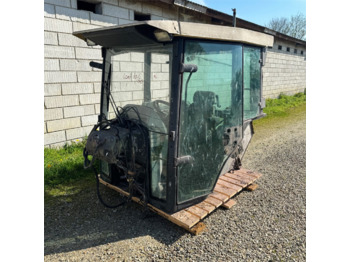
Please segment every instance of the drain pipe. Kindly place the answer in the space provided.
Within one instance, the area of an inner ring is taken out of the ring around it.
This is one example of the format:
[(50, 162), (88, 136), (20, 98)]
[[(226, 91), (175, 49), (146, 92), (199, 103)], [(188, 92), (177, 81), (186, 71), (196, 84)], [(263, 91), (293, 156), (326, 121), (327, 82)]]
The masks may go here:
[(232, 9), (233, 13), (233, 17), (232, 26), (235, 27), (236, 27), (236, 8)]

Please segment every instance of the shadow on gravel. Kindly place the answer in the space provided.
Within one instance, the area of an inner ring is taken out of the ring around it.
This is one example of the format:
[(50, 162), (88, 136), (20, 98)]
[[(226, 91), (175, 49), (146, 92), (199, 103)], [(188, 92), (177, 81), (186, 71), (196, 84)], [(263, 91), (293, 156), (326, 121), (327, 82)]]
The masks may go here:
[[(133, 239), (147, 235), (166, 245), (170, 245), (187, 232), (165, 219), (135, 203), (130, 202), (115, 209), (110, 209), (103, 206), (99, 201), (96, 194), (96, 185), (92, 184), (69, 196), (52, 197), (45, 194), (45, 199), (50, 201), (45, 201), (45, 208), (44, 251), (45, 255), (78, 250), (128, 239)], [(102, 185), (100, 187), (101, 193), (106, 202), (112, 204), (121, 199), (120, 195)]]

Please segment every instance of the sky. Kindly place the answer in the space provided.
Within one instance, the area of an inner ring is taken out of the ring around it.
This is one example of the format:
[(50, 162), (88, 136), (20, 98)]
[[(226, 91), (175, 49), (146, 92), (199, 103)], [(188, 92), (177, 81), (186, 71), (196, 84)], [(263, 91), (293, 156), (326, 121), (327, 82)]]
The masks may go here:
[(222, 12), (232, 15), (232, 8), (236, 8), (236, 16), (241, 19), (263, 26), (264, 26), (273, 18), (277, 18), (284, 17), (289, 18), (293, 15), (300, 13), (304, 14), (306, 17), (306, 0), (189, 0), (191, 1)]

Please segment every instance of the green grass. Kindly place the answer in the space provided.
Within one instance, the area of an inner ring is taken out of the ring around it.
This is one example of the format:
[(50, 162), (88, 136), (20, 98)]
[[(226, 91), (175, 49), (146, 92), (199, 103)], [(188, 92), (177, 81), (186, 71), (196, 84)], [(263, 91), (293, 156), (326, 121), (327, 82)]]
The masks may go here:
[(299, 93), (292, 96), (281, 95), (276, 99), (266, 99), (266, 106), (263, 110), (267, 115), (267, 116), (258, 120), (254, 121), (254, 128), (256, 131), (256, 136), (257, 138), (264, 135), (269, 132), (275, 128), (282, 128), (286, 126), (302, 119), (305, 119), (306, 115), (306, 93)]
[(306, 104), (306, 95), (303, 93), (299, 93), (292, 96), (289, 96), (281, 94), (277, 99), (267, 99), (266, 102), (266, 107), (263, 111), (269, 116), (267, 117), (284, 117), (289, 115), (290, 113), (290, 109), (292, 109)]
[(60, 149), (54, 149), (44, 148), (44, 181), (45, 189), (51, 189), (59, 185), (68, 184), (88, 177), (89, 176), (93, 177), (93, 173), (90, 168), (88, 171), (83, 168), (83, 163), (84, 159), (83, 154), (83, 150), (85, 146), (85, 142), (79, 142), (71, 145), (67, 145)]

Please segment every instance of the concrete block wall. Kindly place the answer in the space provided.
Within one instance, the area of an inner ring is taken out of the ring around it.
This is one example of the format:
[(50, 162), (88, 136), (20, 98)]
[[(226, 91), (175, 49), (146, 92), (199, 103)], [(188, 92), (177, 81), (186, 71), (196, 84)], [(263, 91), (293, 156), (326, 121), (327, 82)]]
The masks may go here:
[[(99, 111), (101, 71), (97, 69), (92, 69), (89, 65), (90, 61), (102, 62), (100, 46), (88, 47), (85, 42), (71, 35), (75, 31), (84, 30), (134, 22), (134, 12), (149, 14), (152, 20), (161, 20), (159, 19), (205, 22), (210, 21), (202, 15), (194, 16), (187, 12), (182, 14), (176, 6), (171, 7), (160, 3), (155, 4), (133, 0), (102, 0), (97, 6), (96, 13), (78, 9), (77, 0), (44, 0), (44, 63), (45, 67), (44, 80), (44, 146), (49, 147), (58, 147), (73, 141), (79, 141), (86, 136), (97, 121)], [(169, 75), (169, 66), (159, 64), (155, 66), (152, 78), (152, 95), (164, 100), (168, 97)], [(137, 104), (142, 99), (140, 90), (135, 90), (131, 93), (125, 91), (130, 89), (130, 83), (121, 86), (125, 92), (116, 95), (123, 104), (132, 102)], [(133, 70), (132, 77), (138, 78), (136, 70), (144, 67), (140, 60)], [(128, 63), (120, 63), (120, 70), (127, 70)], [(130, 61), (137, 59), (137, 54), (130, 55)], [(140, 79), (136, 79), (134, 85), (140, 84)]]
[[(306, 52), (305, 48), (293, 46), (289, 43), (276, 40), (272, 49), (267, 49), (266, 62), (263, 68), (263, 96), (266, 98), (277, 98), (282, 93), (288, 95), (292, 95), (301, 92), (303, 92), (306, 87)], [(296, 53), (294, 53), (294, 49), (296, 49)], [(286, 50), (289, 46), (289, 51)], [(302, 50), (303, 54), (300, 54)], [(278, 49), (280, 46), (281, 50)]]
[[(84, 30), (134, 22), (135, 12), (147, 14), (154, 20), (164, 19), (207, 23), (211, 23), (211, 19), (207, 16), (177, 7), (164, 4), (133, 0), (112, 0), (90, 1), (88, 2), (99, 2), (95, 13), (83, 10), (78, 10), (77, 0), (44, 0), (44, 65), (45, 69), (44, 78), (44, 143), (46, 147), (57, 147), (73, 141), (78, 141), (85, 137), (96, 122), (99, 111), (101, 71), (97, 69), (92, 69), (89, 65), (90, 61), (102, 62), (100, 46), (88, 47), (85, 42), (71, 35), (75, 31)], [(278, 50), (279, 41), (274, 48), (268, 50), (266, 65), (264, 69), (264, 83), (263, 88), (265, 97), (276, 97), (281, 93), (290, 94), (303, 91), (305, 87), (305, 50), (303, 55), (286, 52), (285, 49), (288, 43), (282, 43), (284, 50)], [(117, 72), (130, 72), (135, 81), (115, 83), (112, 87), (116, 91), (125, 91), (114, 95), (122, 105), (130, 102), (140, 103), (143, 95), (140, 89), (142, 79), (138, 78), (139, 69), (143, 68), (143, 63), (137, 55), (130, 53), (129, 61), (135, 62), (133, 70), (128, 69), (129, 64), (119, 61)], [(151, 87), (153, 96), (163, 100), (168, 100), (169, 72), (169, 65), (154, 62), (152, 69)], [(132, 88), (132, 92), (126, 92)]]

